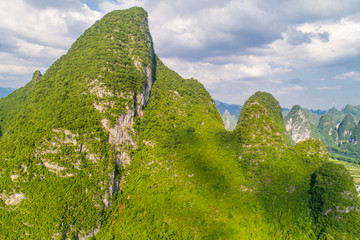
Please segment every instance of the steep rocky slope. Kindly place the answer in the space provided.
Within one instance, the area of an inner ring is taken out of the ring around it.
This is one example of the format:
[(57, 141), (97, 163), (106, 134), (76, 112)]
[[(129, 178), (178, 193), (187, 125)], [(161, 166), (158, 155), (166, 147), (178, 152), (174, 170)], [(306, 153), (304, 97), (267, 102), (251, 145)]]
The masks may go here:
[(235, 128), (237, 121), (236, 117), (235, 115), (231, 115), (228, 110), (225, 110), (222, 116), (223, 121), (225, 126), (225, 130), (226, 129), (230, 131), (231, 131)]
[(288, 131), (291, 138), (295, 143), (306, 140), (310, 138), (312, 133), (311, 128), (311, 124), (308, 119), (304, 111), (299, 105), (295, 105), (287, 115), (284, 120), (285, 122), (287, 131)]

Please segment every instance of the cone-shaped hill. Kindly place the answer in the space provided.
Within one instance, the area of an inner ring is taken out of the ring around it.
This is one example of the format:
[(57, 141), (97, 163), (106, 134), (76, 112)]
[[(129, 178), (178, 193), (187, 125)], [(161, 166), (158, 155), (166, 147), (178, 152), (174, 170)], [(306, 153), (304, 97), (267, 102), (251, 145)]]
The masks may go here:
[(247, 100), (241, 110), (238, 121), (237, 126), (237, 132), (243, 132), (247, 134), (252, 134), (251, 138), (252, 140), (261, 141), (260, 138), (266, 138), (271, 139), (276, 142), (280, 145), (287, 146), (290, 142), (288, 138), (281, 112), (281, 108), (278, 102), (271, 94), (264, 92), (257, 92)]
[[(291, 146), (282, 118), (280, 105), (270, 94), (261, 92), (254, 94), (244, 105), (234, 132), (226, 131), (213, 99), (198, 80), (185, 79), (165, 66), (155, 54), (147, 22), (147, 14), (141, 7), (109, 13), (87, 30), (73, 45), (69, 51), (52, 65), (45, 73), (35, 72), (32, 81), (0, 101), (0, 239), (316, 239), (327, 237), (351, 239), (358, 238), (359, 204), (351, 177), (342, 167), (332, 164), (325, 149), (319, 141), (309, 140)], [(336, 184), (322, 180), (334, 173)]]

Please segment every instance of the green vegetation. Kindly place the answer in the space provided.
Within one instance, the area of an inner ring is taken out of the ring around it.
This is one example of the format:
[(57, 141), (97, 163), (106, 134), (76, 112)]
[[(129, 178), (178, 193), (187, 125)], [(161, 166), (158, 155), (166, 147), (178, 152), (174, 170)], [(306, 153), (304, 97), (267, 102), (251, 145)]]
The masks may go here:
[(355, 226), (360, 223), (359, 213), (358, 210), (359, 202), (358, 193), (354, 187), (353, 181), (350, 175), (343, 166), (329, 162), (324, 164), (318, 169), (314, 173), (312, 176), (310, 192), (311, 196), (311, 202), (310, 204), (317, 228), (318, 235), (320, 239), (354, 239), (358, 237), (358, 230)]
[[(0, 100), (0, 239), (77, 239), (81, 238), (106, 239), (324, 239), (359, 237), (355, 230), (359, 222), (358, 203), (353, 197), (355, 189), (352, 179), (344, 169), (328, 162), (330, 157), (320, 141), (312, 139), (291, 146), (283, 121), (279, 104), (270, 93), (257, 92), (245, 103), (234, 131), (227, 131), (212, 99), (203, 86), (196, 79), (185, 79), (165, 66), (154, 54), (145, 11), (140, 8), (111, 12), (87, 30), (73, 45), (69, 52), (53, 64), (43, 76), (37, 71), (29, 84)], [(334, 211), (323, 216), (330, 206)]]
[(276, 99), (274, 99), (272, 95), (268, 93), (264, 92), (257, 92), (247, 100), (241, 110), (238, 121), (237, 126), (239, 126), (242, 121), (243, 120), (246, 108), (250, 105), (257, 104), (261, 105), (266, 108), (264, 114), (269, 116), (277, 127), (280, 134), (281, 134), (282, 138), (282, 140), (287, 144), (291, 143), (287, 136), (286, 130), (284, 125), (280, 106)]
[[(295, 113), (302, 109), (299, 105), (293, 107), (292, 111), (285, 116), (285, 122), (288, 124), (290, 117), (293, 123), (288, 125), (293, 129), (289, 129), (290, 137), (295, 129), (299, 133), (309, 132), (311, 137), (321, 140), (331, 154), (332, 158), (344, 162), (358, 164), (360, 163), (360, 147), (359, 143), (360, 135), (360, 125), (357, 120), (360, 115), (360, 107), (348, 105), (340, 111), (335, 108), (329, 109), (325, 115), (321, 115), (317, 126), (307, 123), (308, 126), (305, 126), (303, 118), (299, 118)], [(306, 121), (310, 121), (311, 115), (305, 111)]]
[(347, 114), (349, 115), (346, 115), (344, 119), (343, 119), (339, 125), (338, 130), (339, 140), (348, 140), (350, 136), (350, 132), (351, 132), (354, 127), (355, 129), (356, 124), (355, 120), (352, 114)]
[[(360, 183), (360, 163), (354, 159), (350, 159), (344, 158), (346, 159), (342, 159), (340, 158), (344, 156), (333, 154), (331, 155), (334, 155), (334, 159), (332, 159), (332, 161), (338, 164), (344, 165), (347, 170), (349, 171), (351, 176), (353, 177), (355, 184), (359, 185)], [(339, 159), (341, 160), (338, 160)]]
[[(122, 114), (137, 105), (136, 96), (142, 92), (145, 84), (146, 66), (153, 68), (154, 60), (151, 38), (146, 24), (147, 18), (146, 12), (138, 7), (128, 10), (112, 12), (96, 23), (83, 34), (73, 45), (67, 54), (63, 56), (51, 66), (43, 76), (38, 71), (34, 73), (33, 80), (23, 88), (17, 90), (7, 97), (0, 100), (0, 122), (2, 135), (0, 139), (0, 216), (0, 239), (43, 239), (84, 236), (100, 226), (106, 206), (105, 202), (111, 200), (112, 173), (121, 171), (121, 167), (116, 164), (118, 152), (117, 148), (109, 143), (109, 132), (104, 129), (102, 119), (108, 119), (113, 126)], [(16, 197), (21, 203), (12, 202)]]

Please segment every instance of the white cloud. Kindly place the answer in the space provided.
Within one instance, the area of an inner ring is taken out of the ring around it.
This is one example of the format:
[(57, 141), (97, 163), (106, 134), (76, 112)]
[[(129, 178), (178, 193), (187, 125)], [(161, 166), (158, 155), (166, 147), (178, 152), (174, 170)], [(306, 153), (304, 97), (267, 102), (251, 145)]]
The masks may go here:
[(35, 43), (28, 42), (24, 40), (14, 38), (15, 43), (16, 41), (16, 45), (18, 48), (17, 52), (23, 56), (35, 57), (40, 58), (40, 57), (45, 58), (56, 58), (60, 56), (66, 52), (64, 49), (59, 48), (55, 48), (42, 45)]
[(145, 0), (117, 0), (117, 2), (109, 1), (104, 1), (99, 3), (99, 9), (100, 9), (104, 12), (109, 12), (115, 10), (123, 9), (127, 9), (135, 6), (144, 7)]
[(337, 80), (353, 80), (360, 81), (360, 72), (359, 72), (351, 71), (353, 72), (343, 73), (345, 74), (336, 75), (334, 78)]
[(79, 9), (59, 9), (51, 8), (41, 9), (33, 8), (24, 1), (20, 0), (13, 0), (0, 3), (0, 9), (4, 9), (0, 17), (0, 26), (4, 29), (10, 30), (17, 38), (30, 39), (40, 44), (49, 45), (55, 47), (68, 48), (77, 36), (74, 36), (72, 26), (81, 27), (83, 29), (75, 29), (78, 35), (81, 34), (84, 29), (92, 24), (96, 20), (101, 17), (101, 13), (90, 10), (86, 5), (79, 5)]
[(233, 61), (227, 63), (219, 64), (208, 62), (195, 62), (187, 61), (177, 58), (162, 58), (165, 64), (170, 68), (182, 74), (186, 78), (190, 78), (192, 77), (197, 79), (207, 87), (213, 87), (215, 83), (226, 81), (234, 81), (243, 83), (245, 85), (253, 85), (262, 81), (266, 78), (266, 81), (274, 84), (283, 83), (280, 79), (271, 78), (272, 75), (282, 72), (287, 72), (289, 69), (281, 68), (272, 68), (267, 62), (260, 58), (255, 56), (245, 56), (241, 57), (233, 58)]
[(325, 21), (327, 22), (306, 23), (291, 27), (296, 30), (296, 34), (303, 34), (304, 39), (299, 39), (298, 43), (294, 44), (291, 40), (293, 31), (283, 32), (282, 37), (263, 47), (259, 47), (251, 49), (250, 52), (257, 54), (259, 58), (267, 59), (268, 63), (280, 66), (284, 68), (293, 69), (312, 68), (344, 60), (345, 59), (358, 56), (360, 52), (360, 21), (351, 20), (344, 18), (337, 21), (331, 22)]
[[(297, 29), (303, 32), (313, 34), (314, 37), (311, 38), (311, 43), (305, 44), (305, 48), (308, 54), (312, 57), (321, 62), (328, 61), (332, 61), (346, 57), (350, 57), (359, 54), (360, 46), (360, 21), (353, 21), (343, 17), (340, 21), (328, 23), (322, 23), (304, 24)], [(328, 41), (323, 41), (317, 36), (324, 33), (329, 33)]]
[[(32, 74), (35, 70), (34, 66), (19, 65), (11, 64), (0, 64), (0, 71), (1, 73), (12, 74), (17, 74), (21, 73), (26, 74)], [(32, 79), (26, 79), (26, 81), (30, 81)]]
[(282, 88), (282, 90), (287, 91), (301, 91), (306, 89), (301, 86), (297, 85), (294, 86), (290, 87)]
[[(58, 1), (18, 0), (2, 1), (0, 3), (1, 14), (0, 17), (0, 32), (3, 36), (0, 40), (0, 86), (4, 81), (8, 85), (10, 81), (2, 80), (8, 78), (14, 81), (14, 87), (22, 86), (30, 80), (33, 72), (38, 69), (43, 71), (70, 48), (71, 44), (76, 40), (83, 31), (101, 17), (102, 13), (91, 10), (86, 5), (76, 1), (66, 1), (60, 6)], [(18, 75), (18, 78), (9, 77), (8, 74)]]
[[(98, 12), (90, 9), (79, 0), (13, 0), (0, 2), (0, 36), (0, 86), (5, 74), (26, 73), (22, 76), (24, 84), (30, 79), (33, 71), (37, 69), (45, 69), (70, 48), (75, 39), (96, 20), (109, 11), (137, 6), (145, 7), (149, 14), (149, 22), (156, 52), (168, 66), (187, 78), (193, 77), (200, 80), (207, 88), (214, 89), (222, 84), (223, 94), (228, 99), (259, 90), (269, 91), (275, 94), (304, 93), (304, 89), (321, 90), (330, 90), (333, 85), (324, 82), (320, 84), (330, 87), (315, 87), (320, 86), (308, 82), (321, 80), (323, 73), (327, 82), (333, 80), (327, 73), (327, 65), (333, 66), (335, 72), (339, 72), (338, 65), (345, 64), (351, 58), (353, 64), (340, 69), (349, 69), (349, 73), (337, 75), (336, 79), (351, 79), (360, 80), (358, 69), (350, 68), (358, 65), (360, 49), (360, 7), (357, 0), (306, 0), (302, 1), (292, 0), (285, 1), (271, 0), (244, 1), (230, 0), (219, 1), (215, 0), (175, 0), (171, 1), (159, 0), (98, 0)], [(291, 79), (302, 78), (303, 73), (310, 77), (299, 85), (287, 85)], [(312, 72), (316, 72), (317, 76), (312, 77)]]
[(330, 87), (324, 86), (322, 87), (318, 87), (317, 90), (335, 90), (338, 88), (334, 87)]

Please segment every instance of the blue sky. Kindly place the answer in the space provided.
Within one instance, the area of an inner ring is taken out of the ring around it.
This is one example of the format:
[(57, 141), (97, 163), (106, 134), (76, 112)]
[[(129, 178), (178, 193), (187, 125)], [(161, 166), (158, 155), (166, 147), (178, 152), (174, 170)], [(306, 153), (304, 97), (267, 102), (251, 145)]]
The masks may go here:
[(69, 49), (72, 43), (91, 25), (109, 11), (137, 6), (143, 7), (149, 14), (149, 23), (156, 53), (171, 68), (187, 79), (193, 77), (202, 82), (213, 98), (229, 103), (241, 104), (256, 91), (267, 91), (273, 94), (283, 107), (290, 107), (297, 103), (304, 107), (327, 109), (334, 106), (341, 109), (347, 104), (360, 105), (360, 0), (302, 0), (222, 0), (175, 0), (171, 1), (159, 0), (61, 0), (14, 0), (0, 2), (0, 87), (21, 87), (30, 81), (33, 72), (38, 69), (44, 73), (51, 64)]

